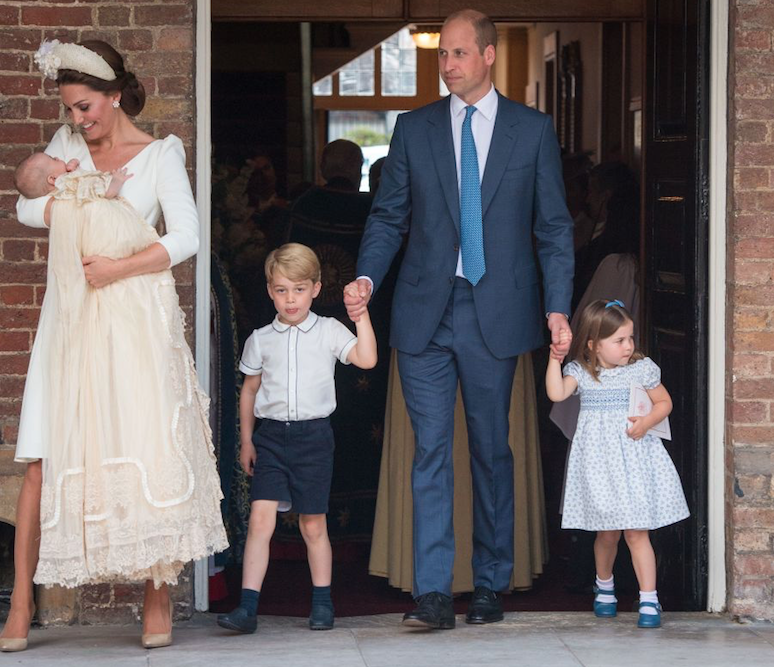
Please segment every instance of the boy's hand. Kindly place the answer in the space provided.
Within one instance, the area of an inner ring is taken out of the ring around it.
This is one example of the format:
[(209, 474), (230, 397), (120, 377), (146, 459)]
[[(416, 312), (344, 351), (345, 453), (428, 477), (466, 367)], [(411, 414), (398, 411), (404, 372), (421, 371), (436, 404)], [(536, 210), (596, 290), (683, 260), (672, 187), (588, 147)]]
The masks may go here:
[(348, 315), (353, 322), (357, 322), (362, 314), (366, 311), (371, 294), (371, 282), (362, 278), (348, 284), (344, 289), (344, 302)]
[(627, 436), (634, 440), (639, 440), (646, 434), (649, 429), (647, 422), (646, 416), (635, 416), (633, 417), (628, 417), (628, 421), (632, 422), (632, 426), (627, 431)]
[(79, 159), (73, 158), (66, 163), (65, 167), (67, 173), (72, 172), (78, 169), (80, 164)]
[(254, 446), (251, 442), (242, 444), (240, 451), (240, 455), (239, 459), (243, 470), (250, 476), (253, 476), (254, 467), (257, 457), (256, 451)]

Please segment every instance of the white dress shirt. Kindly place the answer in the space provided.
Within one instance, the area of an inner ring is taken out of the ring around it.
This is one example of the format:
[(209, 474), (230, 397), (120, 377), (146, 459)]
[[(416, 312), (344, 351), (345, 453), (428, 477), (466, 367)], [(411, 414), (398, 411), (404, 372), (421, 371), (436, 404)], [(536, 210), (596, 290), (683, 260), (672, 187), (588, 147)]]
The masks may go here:
[[(471, 128), (477, 153), (479, 173), (479, 180), (483, 179), (484, 172), (491, 143), (498, 106), (498, 96), (493, 84), (488, 93), (473, 105), (478, 110), (471, 116)], [(469, 105), (453, 93), (450, 97), (450, 108), (453, 144), (454, 148), (457, 177), (458, 193), (461, 192), (460, 182), (461, 166), (461, 138), (462, 126), (466, 115), (465, 110)], [(458, 259), (456, 273), (457, 277), (463, 277), (461, 249), (458, 254)]]
[(297, 325), (284, 324), (276, 316), (272, 323), (254, 331), (246, 342), (239, 367), (246, 375), (262, 375), (261, 384), (255, 400), (254, 411), (255, 417), (284, 421), (300, 421), (328, 417), (336, 409), (336, 398), (334, 375), (336, 360), (348, 364), (347, 357), (358, 339), (346, 326), (334, 318), (322, 317), (310, 312), (305, 320)]

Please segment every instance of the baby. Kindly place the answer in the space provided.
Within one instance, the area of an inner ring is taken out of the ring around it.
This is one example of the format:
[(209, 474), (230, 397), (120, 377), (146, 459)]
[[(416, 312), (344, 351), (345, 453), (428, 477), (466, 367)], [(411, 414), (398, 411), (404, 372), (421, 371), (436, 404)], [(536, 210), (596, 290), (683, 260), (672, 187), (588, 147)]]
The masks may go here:
[[(80, 162), (76, 158), (66, 162), (41, 152), (33, 154), (21, 162), (15, 172), (14, 179), (17, 190), (24, 196), (31, 199), (51, 194), (57, 189), (57, 180), (65, 174), (82, 175), (100, 174), (102, 172), (78, 172)], [(112, 199), (117, 197), (123, 185), (133, 174), (128, 174), (126, 167), (105, 173), (111, 177), (103, 195), (105, 198)], [(50, 227), (50, 210), (53, 198), (46, 207), (44, 220), (46, 225)]]

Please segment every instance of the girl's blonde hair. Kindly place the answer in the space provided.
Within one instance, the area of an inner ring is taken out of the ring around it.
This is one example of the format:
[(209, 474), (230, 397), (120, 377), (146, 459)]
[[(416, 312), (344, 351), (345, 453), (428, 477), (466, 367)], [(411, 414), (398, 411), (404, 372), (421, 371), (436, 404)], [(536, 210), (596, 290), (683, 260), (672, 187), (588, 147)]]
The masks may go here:
[[(570, 351), (570, 359), (577, 361), (590, 373), (595, 380), (599, 381), (599, 376), (596, 345), (598, 341), (611, 337), (622, 326), (628, 322), (634, 322), (631, 314), (619, 302), (604, 300), (597, 300), (588, 304), (581, 314), (577, 334), (574, 336)], [(627, 363), (631, 363), (644, 358), (643, 353), (636, 349)]]
[(321, 280), (321, 269), (319, 259), (312, 249), (304, 245), (296, 243), (288, 243), (272, 251), (267, 257), (265, 264), (265, 272), (267, 283), (271, 284), (275, 273), (279, 271), (283, 276), (292, 281), (297, 281), (311, 280), (314, 284)]

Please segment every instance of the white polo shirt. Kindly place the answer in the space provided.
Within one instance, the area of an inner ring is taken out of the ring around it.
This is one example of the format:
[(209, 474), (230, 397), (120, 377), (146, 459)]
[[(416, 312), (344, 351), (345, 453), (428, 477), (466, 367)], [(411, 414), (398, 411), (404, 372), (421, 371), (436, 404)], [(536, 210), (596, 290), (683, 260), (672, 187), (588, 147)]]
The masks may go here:
[(255, 417), (284, 421), (310, 420), (329, 416), (336, 409), (336, 396), (334, 380), (335, 365), (337, 360), (347, 364), (347, 356), (357, 341), (356, 336), (343, 324), (334, 318), (320, 317), (310, 311), (306, 319), (297, 326), (282, 323), (277, 315), (272, 323), (254, 331), (246, 342), (239, 367), (246, 375), (262, 375), (261, 385), (256, 396), (254, 411)]

